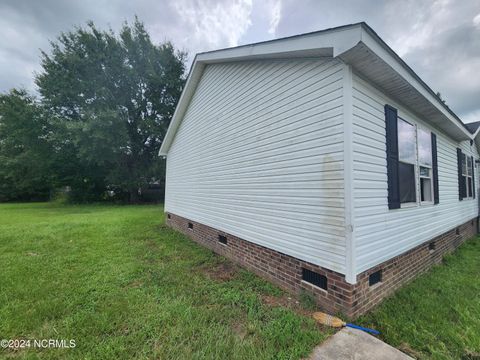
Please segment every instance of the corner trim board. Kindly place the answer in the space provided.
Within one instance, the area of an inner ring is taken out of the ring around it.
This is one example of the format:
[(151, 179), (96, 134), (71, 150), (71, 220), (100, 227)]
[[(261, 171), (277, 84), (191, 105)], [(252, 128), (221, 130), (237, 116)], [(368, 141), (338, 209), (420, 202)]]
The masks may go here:
[(356, 273), (356, 255), (355, 230), (353, 218), (354, 207), (353, 188), (353, 148), (352, 144), (353, 140), (353, 80), (352, 69), (350, 65), (344, 65), (343, 90), (343, 105), (344, 127), (344, 180), (345, 230), (346, 252), (345, 261), (346, 259), (346, 281), (351, 284), (356, 284), (357, 280)]

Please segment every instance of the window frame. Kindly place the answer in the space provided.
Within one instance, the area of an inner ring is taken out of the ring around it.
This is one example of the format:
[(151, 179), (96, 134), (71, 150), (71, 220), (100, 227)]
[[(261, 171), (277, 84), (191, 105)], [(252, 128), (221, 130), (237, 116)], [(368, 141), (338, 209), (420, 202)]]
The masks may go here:
[[(430, 144), (430, 159), (431, 165), (421, 164), (420, 160), (419, 151), (419, 134), (418, 136), (419, 131), (423, 131), (429, 135), (430, 143), (431, 141), (431, 136), (432, 132), (426, 128), (421, 126), (419, 127), (417, 124), (416, 129), (417, 135), (416, 137), (417, 141), (416, 145), (417, 149), (417, 156), (416, 156), (418, 168), (418, 180), (417, 178), (418, 195), (417, 199), (420, 205), (434, 205), (434, 198), (433, 163), (433, 150)], [(430, 192), (431, 200), (422, 200), (422, 189), (421, 178), (430, 180)], [(429, 169), (429, 176), (422, 176), (420, 169), (421, 167)]]
[[(399, 154), (397, 162), (414, 166), (415, 194), (415, 201), (407, 202), (402, 203), (400, 198), (400, 208), (406, 208), (413, 207), (418, 205), (418, 180), (417, 182), (418, 176), (418, 157), (417, 152), (418, 154), (417, 143), (417, 126), (416, 124), (401, 117), (397, 115), (397, 129), (398, 127), (398, 121), (403, 121), (409, 125), (413, 126), (414, 132), (414, 139), (415, 147), (414, 145), (415, 152), (414, 157), (414, 161), (412, 162), (405, 161), (400, 159), (400, 143), (398, 149)], [(398, 133), (397, 136), (398, 138)]]
[[(473, 188), (475, 185), (473, 182), (473, 173), (475, 170), (474, 164), (474, 160), (473, 156), (468, 155), (462, 151), (462, 179), (465, 183), (465, 195), (464, 200), (473, 200)], [(463, 162), (465, 159), (465, 173), (463, 172), (464, 166)], [(471, 189), (469, 186), (469, 179), (471, 183)], [(469, 164), (469, 160), (470, 162), (470, 167)]]
[[(398, 121), (403, 121), (413, 126), (415, 135), (415, 160), (413, 164), (409, 162), (400, 160), (400, 154), (398, 161), (407, 164), (414, 165), (415, 187), (416, 194), (415, 195), (415, 202), (406, 202), (404, 203), (400, 202), (400, 209), (416, 207), (421, 206), (435, 206), (434, 197), (434, 190), (433, 167), (433, 149), (431, 149), (431, 153), (432, 161), (431, 165), (424, 165), (420, 164), (419, 153), (419, 131), (423, 131), (429, 134), (431, 138), (432, 131), (426, 127), (421, 125), (414, 121), (407, 120), (403, 117), (397, 116)], [(431, 200), (423, 201), (421, 199), (421, 178), (425, 178), (430, 180)], [(430, 177), (425, 177), (420, 175), (420, 167), (428, 168)], [(399, 146), (399, 155), (400, 153), (400, 144)]]

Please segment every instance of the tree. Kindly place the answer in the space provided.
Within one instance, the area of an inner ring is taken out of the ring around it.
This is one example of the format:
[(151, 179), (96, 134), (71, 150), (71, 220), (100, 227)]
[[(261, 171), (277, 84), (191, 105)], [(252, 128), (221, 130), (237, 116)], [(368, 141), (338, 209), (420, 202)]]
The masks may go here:
[(45, 106), (52, 110), (63, 125), (64, 138), (70, 141), (83, 163), (103, 170), (107, 185), (130, 193), (130, 201), (136, 202), (139, 188), (163, 175), (155, 172), (159, 163), (158, 152), (184, 85), (185, 54), (175, 50), (172, 44), (167, 42), (157, 46), (153, 44), (143, 24), (136, 18), (132, 27), (125, 23), (118, 36), (112, 31), (99, 31), (91, 21), (86, 28), (77, 28), (71, 32), (61, 34), (57, 41), (51, 43), (51, 53), (42, 52), (42, 72), (35, 77)]
[(0, 201), (21, 200), (43, 200), (48, 198), (54, 180), (51, 169), (53, 164), (52, 149), (49, 139), (51, 132), (47, 117), (38, 103), (34, 98), (28, 95), (26, 91), (13, 89), (8, 93), (0, 95)]

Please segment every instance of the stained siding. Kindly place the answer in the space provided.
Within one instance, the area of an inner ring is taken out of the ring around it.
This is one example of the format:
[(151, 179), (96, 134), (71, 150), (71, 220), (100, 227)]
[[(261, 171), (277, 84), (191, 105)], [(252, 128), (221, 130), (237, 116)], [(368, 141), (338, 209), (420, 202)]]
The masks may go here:
[(207, 66), (169, 151), (167, 162), (166, 211), (185, 217), (292, 256), (344, 273), (345, 267), (343, 155), (342, 90), (343, 66), (339, 61), (328, 59), (300, 59), (228, 63)]
[[(456, 148), (461, 147), (464, 152), (478, 158), (475, 145), (471, 146), (468, 141), (457, 143), (415, 115), (407, 109), (383, 94), (358, 76), (353, 77), (353, 132), (354, 224), (356, 242), (357, 274), (408, 250), (469, 220), (478, 215), (478, 199), (458, 201), (458, 185)], [(437, 134), (437, 144), (439, 185), (440, 205), (424, 205), (393, 210), (388, 210), (387, 193), (387, 181), (384, 108), (385, 103), (398, 108), (400, 117), (412, 121)], [(475, 172), (476, 187), (478, 190), (478, 168)]]

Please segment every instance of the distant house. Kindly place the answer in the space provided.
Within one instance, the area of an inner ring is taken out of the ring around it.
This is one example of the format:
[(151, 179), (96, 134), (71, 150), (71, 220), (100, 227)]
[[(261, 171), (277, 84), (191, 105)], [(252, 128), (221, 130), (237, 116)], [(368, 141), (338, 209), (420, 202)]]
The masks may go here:
[(468, 128), (365, 22), (266, 42), (198, 54), (160, 152), (167, 160), (165, 210), (168, 216), (167, 223), (200, 243), (256, 272), (294, 293), (303, 290), (312, 292), (324, 309), (356, 316), (368, 310), (397, 288), (431, 266), (477, 232), (478, 212), (478, 123)]

